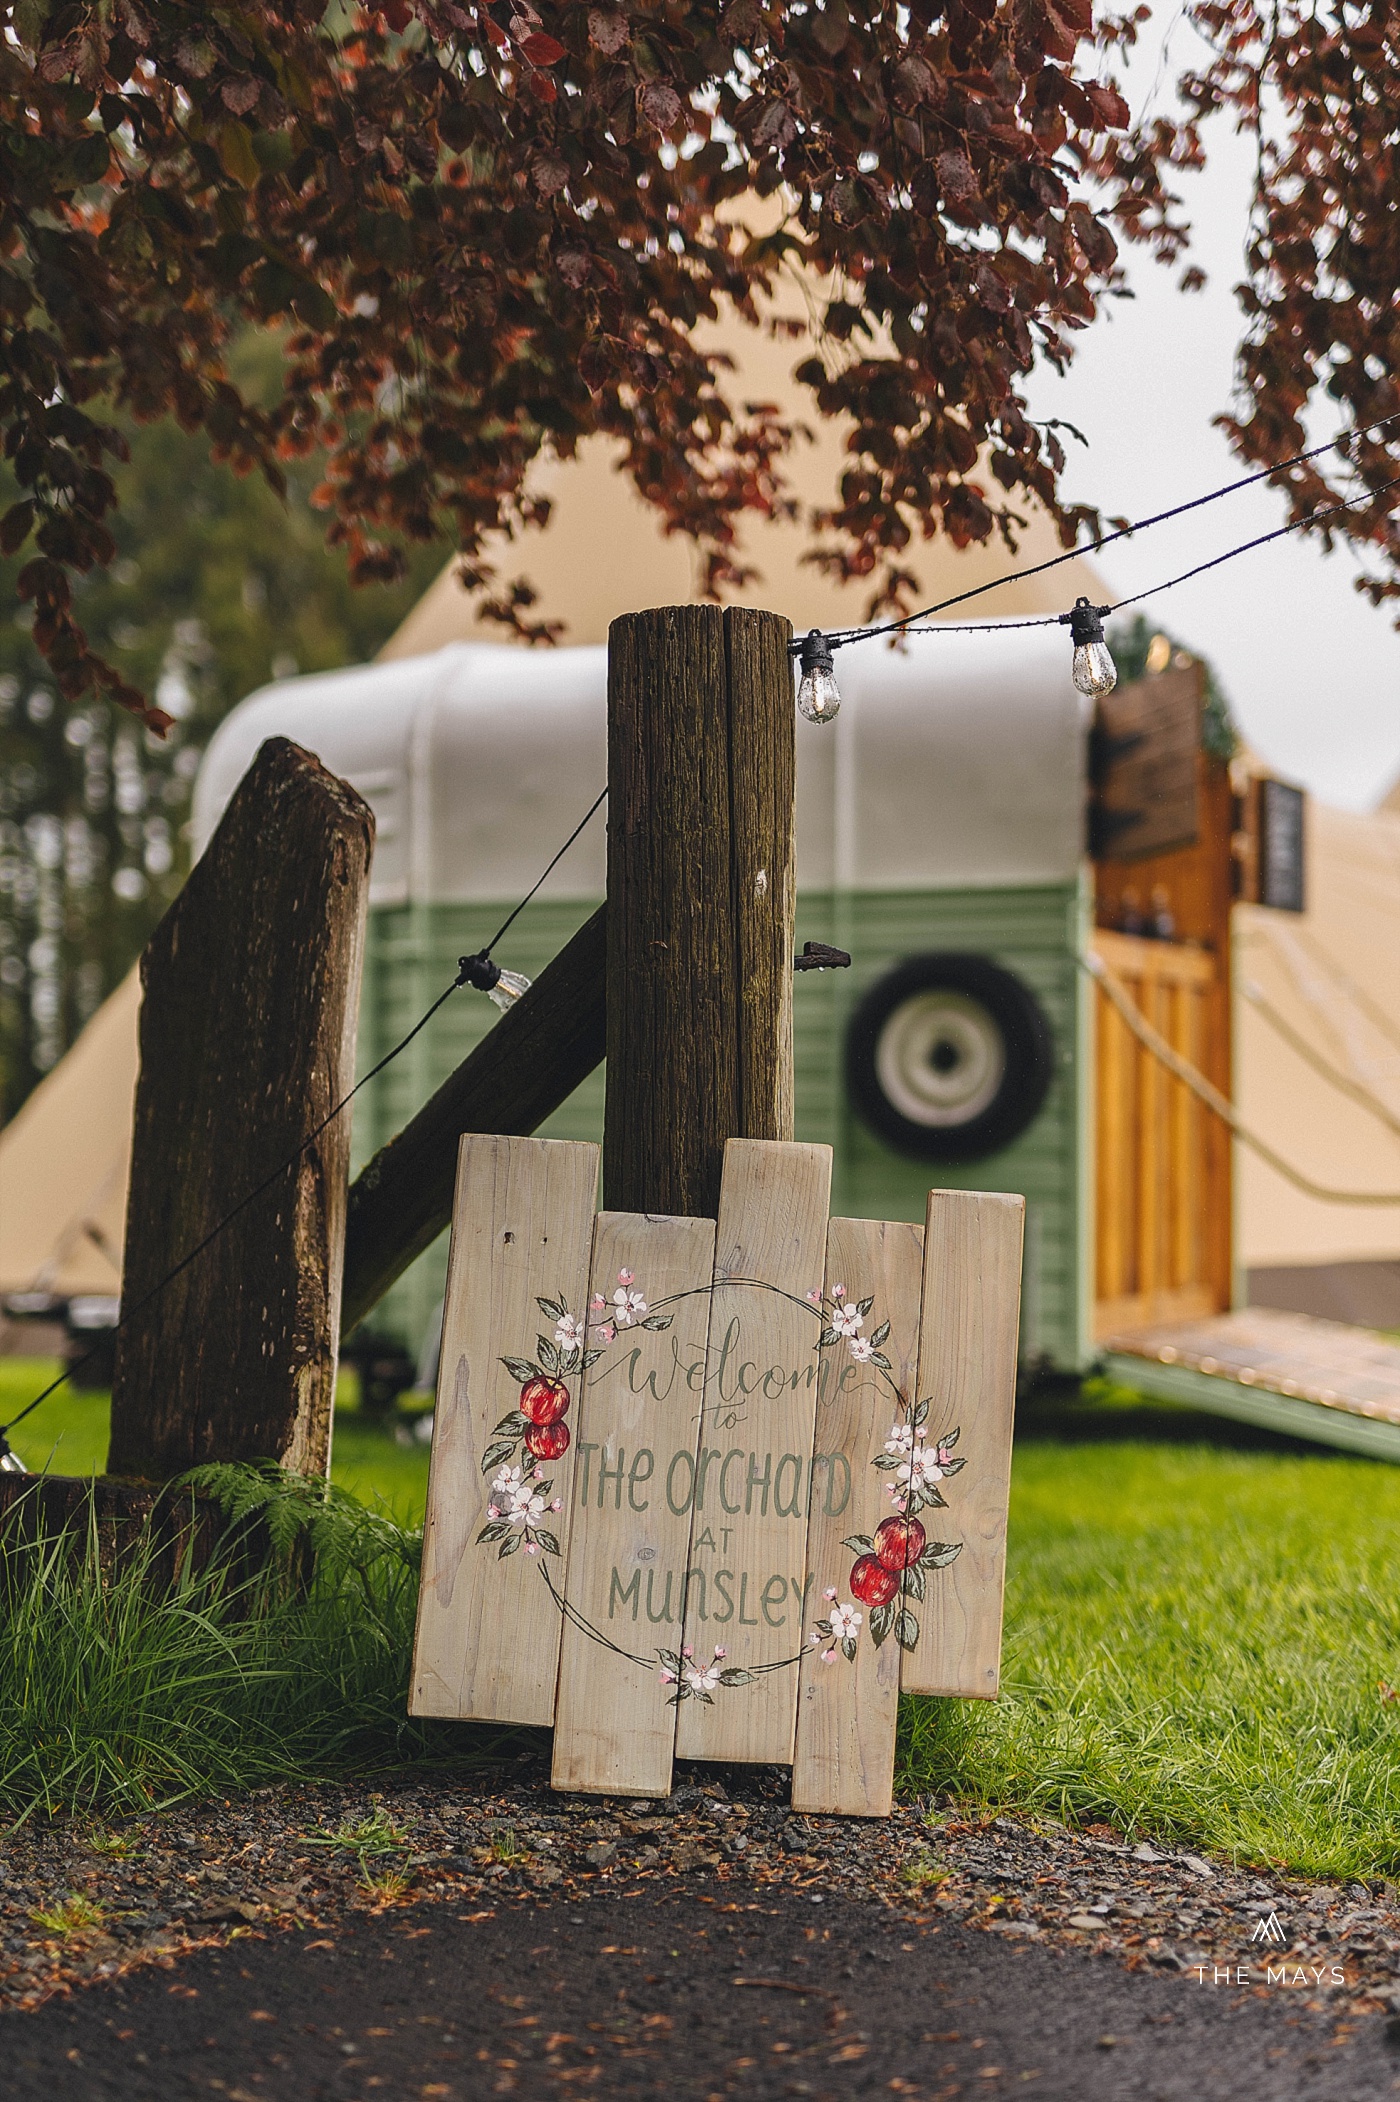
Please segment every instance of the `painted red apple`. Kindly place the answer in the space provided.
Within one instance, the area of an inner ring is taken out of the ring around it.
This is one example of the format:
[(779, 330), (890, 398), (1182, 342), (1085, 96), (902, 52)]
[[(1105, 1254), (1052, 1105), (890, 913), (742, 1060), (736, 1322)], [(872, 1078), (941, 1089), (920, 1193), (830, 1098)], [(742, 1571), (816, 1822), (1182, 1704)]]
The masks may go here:
[(570, 1442), (570, 1432), (567, 1425), (560, 1421), (545, 1423), (536, 1423), (525, 1433), (524, 1443), (528, 1451), (537, 1458), (552, 1461), (560, 1458), (567, 1449)]
[(567, 1387), (559, 1380), (539, 1375), (529, 1380), (521, 1389), (519, 1411), (538, 1427), (555, 1424), (569, 1409), (570, 1397)]
[(917, 1520), (892, 1515), (880, 1524), (874, 1535), (874, 1554), (887, 1571), (901, 1572), (917, 1563), (926, 1545), (926, 1530)]
[(850, 1586), (853, 1596), (866, 1605), (877, 1607), (889, 1603), (900, 1590), (899, 1577), (872, 1554), (865, 1554), (857, 1560), (851, 1571)]

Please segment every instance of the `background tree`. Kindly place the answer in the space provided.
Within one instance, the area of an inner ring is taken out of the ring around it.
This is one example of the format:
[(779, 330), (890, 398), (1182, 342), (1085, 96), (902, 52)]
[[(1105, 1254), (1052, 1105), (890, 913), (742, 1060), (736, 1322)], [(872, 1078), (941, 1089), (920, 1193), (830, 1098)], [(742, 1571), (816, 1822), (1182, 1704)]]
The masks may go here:
[[(18, 558), (0, 565), (0, 602), (18, 608), (18, 618), (0, 621), (0, 1115), (11, 1115), (131, 964), (187, 872), (190, 787), (207, 736), (231, 705), (269, 678), (363, 661), (375, 653), (440, 564), (437, 552), (417, 550), (403, 583), (356, 591), (308, 500), (318, 463), (292, 462), (285, 503), (260, 480), (211, 463), (207, 439), (166, 422), (128, 426), (131, 459), (115, 474), (121, 501), (111, 518), (117, 554), (110, 566), (78, 578), (75, 600), (82, 623), (127, 679), (148, 691), (175, 722), (163, 739), (93, 695), (66, 710), (29, 633), (29, 611), (13, 597)], [(283, 346), (268, 332), (245, 331), (231, 346), (231, 366), (253, 399), (277, 399)]]

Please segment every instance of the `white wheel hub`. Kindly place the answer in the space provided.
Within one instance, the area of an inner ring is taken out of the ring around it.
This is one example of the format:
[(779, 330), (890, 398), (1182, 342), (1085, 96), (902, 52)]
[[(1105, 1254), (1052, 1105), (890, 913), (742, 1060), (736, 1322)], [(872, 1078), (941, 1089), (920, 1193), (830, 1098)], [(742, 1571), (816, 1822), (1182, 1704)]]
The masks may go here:
[(881, 1090), (892, 1107), (911, 1122), (928, 1128), (966, 1125), (983, 1112), (998, 1095), (1006, 1070), (1006, 1044), (1001, 1028), (983, 1003), (961, 992), (934, 988), (912, 995), (892, 1011), (879, 1033), (875, 1054), (876, 1073)]

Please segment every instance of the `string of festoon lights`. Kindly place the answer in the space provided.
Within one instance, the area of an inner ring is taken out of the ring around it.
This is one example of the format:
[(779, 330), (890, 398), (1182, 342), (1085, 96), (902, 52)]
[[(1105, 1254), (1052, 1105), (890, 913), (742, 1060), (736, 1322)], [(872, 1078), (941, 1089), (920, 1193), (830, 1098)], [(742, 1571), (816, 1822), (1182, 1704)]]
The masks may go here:
[(800, 669), (796, 707), (806, 721), (830, 723), (840, 709), (840, 694), (834, 669), (834, 653), (850, 644), (884, 636), (915, 637), (961, 633), (996, 635), (1021, 628), (1068, 626), (1072, 648), (1071, 677), (1076, 688), (1089, 698), (1099, 698), (1114, 690), (1118, 673), (1104, 633), (1105, 618), (1180, 585), (1224, 563), (1306, 527), (1314, 527), (1400, 487), (1400, 475), (1254, 537), (1149, 588), (1101, 606), (1081, 595), (1068, 611), (1015, 620), (956, 623), (937, 621), (938, 615), (998, 588), (1031, 578), (1228, 496), (1400, 421), (1399, 411), (1165, 510), (1126, 525), (1048, 559), (983, 583), (914, 613), (881, 624), (833, 630), (811, 629), (788, 646)]

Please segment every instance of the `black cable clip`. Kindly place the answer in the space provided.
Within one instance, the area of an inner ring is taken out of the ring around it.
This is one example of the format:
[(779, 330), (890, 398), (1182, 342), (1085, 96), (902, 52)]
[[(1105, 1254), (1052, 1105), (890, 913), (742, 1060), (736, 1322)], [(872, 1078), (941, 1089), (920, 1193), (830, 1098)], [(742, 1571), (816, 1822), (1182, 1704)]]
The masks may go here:
[(476, 954), (459, 958), (459, 973), (455, 986), (468, 986), (488, 994), (499, 984), (502, 969), (485, 950)]
[(794, 959), (794, 972), (818, 971), (849, 967), (853, 960), (849, 953), (826, 944), (808, 940), (804, 945), (802, 954)]

